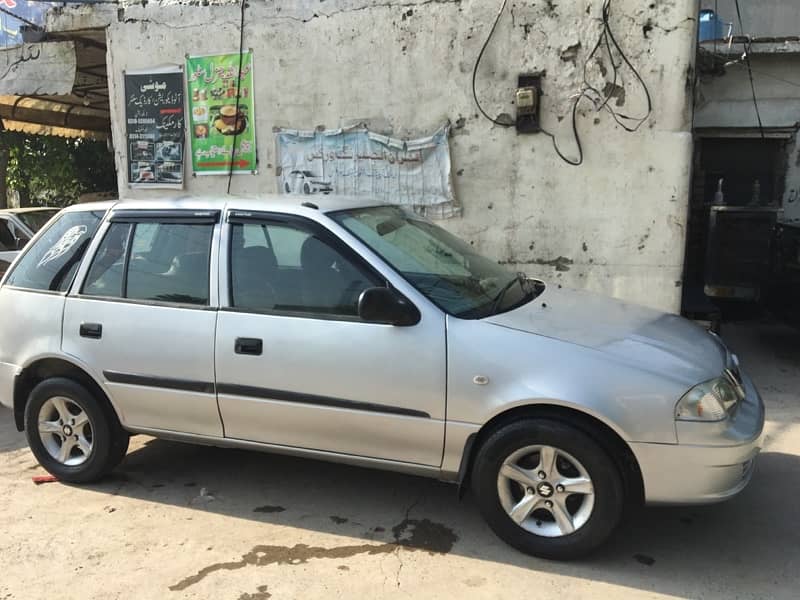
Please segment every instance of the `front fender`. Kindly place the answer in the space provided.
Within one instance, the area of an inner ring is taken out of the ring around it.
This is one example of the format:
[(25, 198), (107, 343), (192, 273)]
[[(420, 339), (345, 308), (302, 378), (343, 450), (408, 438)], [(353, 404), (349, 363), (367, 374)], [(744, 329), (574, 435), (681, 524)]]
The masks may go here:
[(448, 421), (456, 421), (481, 426), (497, 415), (516, 407), (534, 404), (547, 404), (573, 409), (591, 416), (605, 424), (627, 442), (677, 443), (673, 407), (685, 391), (680, 383), (625, 363), (600, 351), (537, 335), (482, 322), (448, 318)]

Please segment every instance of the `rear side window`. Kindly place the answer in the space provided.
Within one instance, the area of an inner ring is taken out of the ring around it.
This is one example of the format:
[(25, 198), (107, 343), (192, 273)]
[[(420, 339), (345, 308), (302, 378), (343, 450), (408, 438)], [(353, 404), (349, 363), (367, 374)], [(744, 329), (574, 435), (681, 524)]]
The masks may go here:
[(85, 251), (105, 213), (97, 211), (66, 212), (55, 219), (34, 245), (27, 251), (14, 268), (7, 281), (8, 285), (26, 289), (63, 292), (67, 290), (72, 280)]
[(213, 235), (213, 225), (147, 222), (134, 223), (113, 223), (101, 242), (88, 273), (82, 291), (84, 295), (127, 299), (200, 305), (207, 305), (209, 301), (209, 276), (211, 244)]

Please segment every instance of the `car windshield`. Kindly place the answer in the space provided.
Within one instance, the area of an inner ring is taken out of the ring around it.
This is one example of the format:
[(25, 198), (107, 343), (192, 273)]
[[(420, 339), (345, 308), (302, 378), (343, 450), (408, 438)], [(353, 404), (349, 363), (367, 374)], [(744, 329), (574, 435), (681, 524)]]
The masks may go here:
[(28, 212), (16, 213), (17, 218), (25, 224), (32, 232), (37, 233), (60, 209), (52, 209), (50, 210), (40, 210)]
[(543, 290), (543, 284), (536, 284), (522, 275), (508, 270), (497, 263), (475, 252), (468, 244), (434, 224), (400, 207), (383, 206), (334, 212), (329, 215), (378, 254), (417, 289), (444, 311), (459, 318), (477, 319), (515, 308), (535, 298)]

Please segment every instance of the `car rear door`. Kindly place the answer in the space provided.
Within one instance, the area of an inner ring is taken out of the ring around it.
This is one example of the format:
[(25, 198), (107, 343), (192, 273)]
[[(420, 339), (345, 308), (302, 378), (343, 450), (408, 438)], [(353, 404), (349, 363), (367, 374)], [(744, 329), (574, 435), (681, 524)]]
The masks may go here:
[(64, 351), (92, 369), (103, 380), (124, 423), (129, 429), (167, 431), (221, 437), (222, 431), (214, 387), (213, 351), (217, 301), (216, 270), (218, 251), (219, 211), (128, 210), (114, 211), (101, 231), (92, 260), (83, 266), (65, 306), (62, 345)]
[(446, 363), (444, 316), (427, 306), (419, 306), (423, 320), (410, 328), (362, 322), (357, 315), (357, 301), (364, 288), (386, 285), (386, 279), (333, 234), (314, 221), (289, 215), (232, 212), (223, 231), (222, 281), (228, 284), (218, 322), (216, 348), (217, 391), (226, 437), (292, 447), (431, 466), (441, 465), (444, 438)]

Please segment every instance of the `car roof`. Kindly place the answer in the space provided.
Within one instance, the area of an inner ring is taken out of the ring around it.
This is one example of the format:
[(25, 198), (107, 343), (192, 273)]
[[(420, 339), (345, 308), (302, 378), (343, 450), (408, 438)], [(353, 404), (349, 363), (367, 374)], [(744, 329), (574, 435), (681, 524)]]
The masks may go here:
[(276, 212), (302, 215), (314, 211), (328, 213), (338, 211), (387, 205), (391, 203), (379, 199), (336, 195), (290, 195), (268, 194), (247, 196), (225, 195), (217, 196), (165, 196), (153, 199), (122, 199), (118, 201), (109, 201), (74, 205), (65, 210), (72, 212), (77, 211), (108, 210), (112, 208), (121, 208), (137, 210), (167, 210), (171, 209), (198, 210), (222, 210), (227, 209), (253, 211)]
[(57, 212), (61, 210), (60, 208), (56, 207), (28, 207), (24, 208), (16, 208), (4, 209), (0, 210), (0, 213), (22, 214), (27, 213), (42, 212), (46, 212), (52, 211)]

